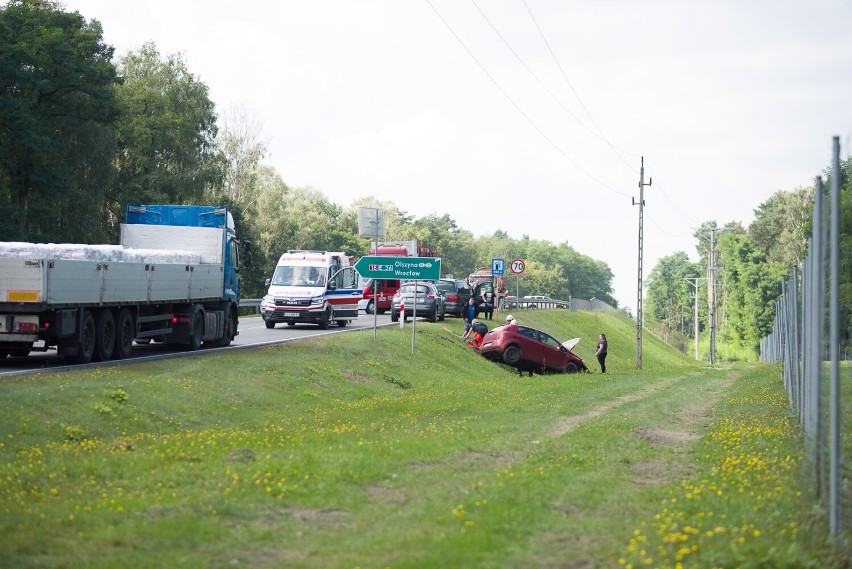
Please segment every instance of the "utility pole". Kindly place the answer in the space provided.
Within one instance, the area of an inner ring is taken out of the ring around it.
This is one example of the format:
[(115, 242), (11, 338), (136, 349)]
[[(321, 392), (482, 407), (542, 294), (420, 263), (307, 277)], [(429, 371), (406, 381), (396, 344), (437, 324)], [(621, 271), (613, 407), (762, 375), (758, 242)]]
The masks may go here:
[(699, 359), (699, 320), (698, 303), (700, 286), (699, 281), (703, 281), (707, 279), (703, 278), (694, 277), (692, 278), (683, 278), (693, 286), (694, 290), (694, 324), (695, 346), (695, 358), (697, 362)]
[(717, 239), (717, 232), (723, 232), (728, 230), (727, 228), (707, 227), (700, 230), (709, 232), (709, 237), (710, 247), (708, 263), (709, 277), (709, 300), (708, 298), (709, 310), (710, 344), (709, 357), (709, 364), (716, 364), (716, 359), (715, 355), (716, 351), (717, 319), (716, 298), (716, 261), (715, 246)]
[(636, 317), (637, 321), (636, 344), (636, 369), (642, 369), (642, 338), (643, 316), (643, 223), (644, 197), (644, 187), (652, 185), (652, 180), (650, 177), (648, 184), (644, 183), (644, 157), (641, 157), (641, 162), (639, 186), (639, 202), (632, 198), (633, 205), (639, 205), (638, 257), (637, 312)]

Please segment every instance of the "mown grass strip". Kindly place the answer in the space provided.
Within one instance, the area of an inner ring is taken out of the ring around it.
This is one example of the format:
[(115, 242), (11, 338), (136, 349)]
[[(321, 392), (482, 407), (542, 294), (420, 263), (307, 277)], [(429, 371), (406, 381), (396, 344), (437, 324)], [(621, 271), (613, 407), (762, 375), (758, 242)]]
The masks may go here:
[[(670, 566), (694, 560), (739, 567), (739, 556), (729, 557), (730, 542), (708, 539), (701, 543), (700, 554), (682, 557), (656, 534), (659, 514), (665, 517), (687, 487), (699, 487), (722, 463), (733, 422), (753, 413), (756, 422), (783, 413), (775, 399), (785, 400), (771, 368), (708, 369), (648, 338), (643, 371), (631, 368), (631, 322), (607, 315), (543, 311), (522, 318), (562, 337), (595, 338), (599, 330), (607, 330), (612, 358), (607, 374), (523, 377), (484, 360), (438, 325), (420, 324), (416, 354), (411, 355), (409, 330), (383, 329), (377, 342), (367, 333), (232, 354), (6, 380), (0, 386), (4, 413), (0, 419), (0, 567), (113, 567), (136, 566), (203, 567), (566, 567)], [(769, 503), (752, 518), (796, 517), (795, 551), (773, 558), (771, 538), (792, 538), (762, 527), (764, 538), (747, 540), (751, 557), (794, 563), (811, 556), (831, 562), (815, 527), (804, 522), (805, 503)], [(763, 443), (776, 455), (799, 456), (797, 429), (788, 422)], [(724, 492), (713, 514), (739, 520), (753, 502)], [(743, 477), (739, 487), (757, 484), (750, 470), (730, 475)], [(644, 553), (632, 546), (640, 536), (650, 544)], [(702, 512), (683, 511), (679, 518), (689, 523)], [(590, 360), (591, 340), (580, 354)]]

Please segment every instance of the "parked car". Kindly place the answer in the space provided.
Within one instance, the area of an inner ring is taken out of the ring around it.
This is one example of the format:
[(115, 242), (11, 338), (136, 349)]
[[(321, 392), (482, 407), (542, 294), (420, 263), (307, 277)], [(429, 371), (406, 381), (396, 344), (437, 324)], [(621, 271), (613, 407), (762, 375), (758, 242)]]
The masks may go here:
[(555, 302), (553, 299), (547, 296), (535, 295), (527, 295), (529, 296), (524, 296), (520, 304), (520, 307), (525, 308), (538, 308), (540, 302)]
[[(430, 282), (419, 281), (404, 283), (394, 296), (391, 305), (391, 321), (396, 322), (400, 319), (401, 306), (404, 306), (403, 320), (409, 317), (427, 317), (431, 322), (444, 321), (446, 312), (444, 294), (437, 289), (436, 285)], [(415, 293), (416, 295), (416, 315), (415, 312)]]
[(472, 291), (464, 279), (440, 279), (436, 284), (438, 291), (444, 293), (446, 314), (461, 317), (464, 308), (472, 295)]
[(578, 338), (561, 343), (547, 333), (526, 326), (516, 325), (503, 325), (488, 331), (479, 349), (481, 354), (488, 359), (506, 364), (521, 371), (536, 372), (576, 373), (588, 370), (582, 359), (570, 350), (579, 342)]

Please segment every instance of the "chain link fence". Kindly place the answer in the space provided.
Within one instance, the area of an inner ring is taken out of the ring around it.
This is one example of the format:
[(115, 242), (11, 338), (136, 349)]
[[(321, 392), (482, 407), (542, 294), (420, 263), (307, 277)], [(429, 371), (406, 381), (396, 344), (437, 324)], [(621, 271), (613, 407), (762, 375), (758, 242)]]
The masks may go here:
[(841, 304), (840, 276), (842, 268), (851, 266), (852, 248), (840, 249), (840, 222), (842, 215), (852, 204), (840, 202), (840, 190), (843, 180), (839, 156), (840, 151), (839, 138), (835, 136), (829, 187), (824, 187), (822, 177), (816, 177), (812, 234), (808, 239), (808, 253), (801, 265), (782, 281), (782, 294), (776, 302), (773, 331), (761, 340), (761, 361), (781, 364), (783, 381), (792, 413), (801, 425), (805, 441), (805, 465), (804, 478), (807, 492), (825, 512), (828, 530), (840, 549), (852, 548), (852, 406), (848, 405), (852, 391), (852, 364), (849, 351), (852, 332), (851, 306)]

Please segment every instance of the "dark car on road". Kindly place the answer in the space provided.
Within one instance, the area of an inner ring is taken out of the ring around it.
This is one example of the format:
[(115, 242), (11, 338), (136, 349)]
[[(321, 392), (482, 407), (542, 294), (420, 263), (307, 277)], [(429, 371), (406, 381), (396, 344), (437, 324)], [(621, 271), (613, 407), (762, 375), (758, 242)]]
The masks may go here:
[(433, 283), (420, 281), (404, 283), (394, 296), (391, 305), (391, 322), (398, 322), (404, 305), (403, 319), (410, 317), (426, 317), (432, 322), (445, 319), (445, 303), (444, 296)]
[(547, 333), (530, 327), (511, 324), (497, 327), (487, 332), (479, 350), (481, 355), (491, 360), (505, 364), (521, 371), (538, 372), (574, 373), (588, 371), (582, 359), (570, 350), (580, 341), (576, 339), (561, 343)]
[(461, 317), (464, 308), (472, 295), (472, 291), (464, 279), (440, 279), (436, 284), (438, 291), (444, 293), (446, 314)]

